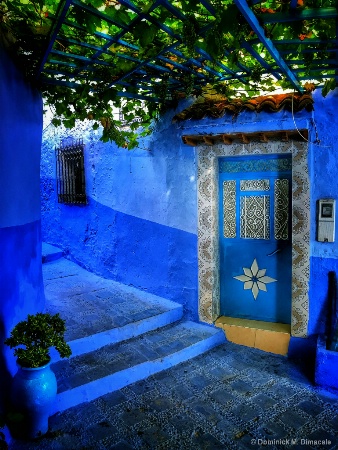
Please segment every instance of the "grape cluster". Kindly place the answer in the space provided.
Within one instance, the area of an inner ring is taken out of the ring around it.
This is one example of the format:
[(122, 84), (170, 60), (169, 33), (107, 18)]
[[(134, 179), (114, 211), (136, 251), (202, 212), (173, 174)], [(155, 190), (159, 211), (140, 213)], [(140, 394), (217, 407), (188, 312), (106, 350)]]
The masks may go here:
[(197, 20), (194, 15), (187, 15), (186, 18), (185, 22), (183, 24), (182, 40), (184, 45), (186, 46), (190, 54), (194, 54), (194, 47), (198, 37), (199, 26)]

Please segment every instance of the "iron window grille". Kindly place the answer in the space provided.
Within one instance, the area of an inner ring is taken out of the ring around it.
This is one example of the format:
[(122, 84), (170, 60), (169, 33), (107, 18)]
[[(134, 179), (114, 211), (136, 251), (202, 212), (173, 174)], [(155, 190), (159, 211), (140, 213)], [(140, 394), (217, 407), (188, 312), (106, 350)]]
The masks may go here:
[(79, 140), (71, 145), (65, 145), (61, 144), (60, 147), (56, 148), (56, 163), (57, 185), (58, 202), (66, 204), (87, 204), (87, 199), (85, 189), (84, 153), (84, 147), (83, 140)]

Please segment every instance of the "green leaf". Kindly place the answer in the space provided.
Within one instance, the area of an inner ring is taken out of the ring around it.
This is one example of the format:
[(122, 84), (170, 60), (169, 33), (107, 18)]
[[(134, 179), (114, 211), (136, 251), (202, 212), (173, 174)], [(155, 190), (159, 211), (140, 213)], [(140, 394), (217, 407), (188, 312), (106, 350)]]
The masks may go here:
[(87, 30), (91, 33), (95, 33), (101, 26), (101, 19), (98, 17), (91, 14), (89, 15), (90, 14), (86, 15), (86, 26)]
[(213, 33), (208, 33), (208, 36), (207, 34), (205, 42), (206, 46), (206, 50), (215, 60), (218, 56), (219, 52), (219, 48), (218, 41), (215, 34)]
[(140, 39), (142, 36), (146, 31), (149, 26), (146, 22), (141, 22), (135, 26), (133, 30), (131, 30), (131, 31), (133, 35), (136, 40)]
[(147, 47), (154, 39), (158, 31), (157, 27), (154, 25), (150, 25), (145, 22), (140, 22), (133, 30), (132, 32), (134, 37), (138, 40), (141, 47)]
[(160, 14), (158, 19), (163, 23), (165, 22), (168, 17), (170, 17), (170, 14), (168, 10), (164, 9), (160, 11)]
[(91, 0), (91, 3), (90, 3), (94, 8), (98, 8), (102, 6), (105, 2), (102, 0)]
[(54, 118), (53, 118), (51, 122), (55, 127), (56, 127), (60, 126), (62, 122), (61, 121), (60, 119)]
[(238, 24), (238, 10), (235, 4), (231, 5), (230, 5), (220, 13), (220, 25), (222, 26), (223, 30), (224, 33), (228, 33), (232, 35), (235, 35), (237, 30), (238, 30), (239, 25)]
[(51, 315), (47, 313), (38, 313), (34, 315), (29, 315), (26, 321), (19, 322), (13, 329), (9, 338), (3, 342), (11, 348), (15, 348), (14, 354), (18, 359), (19, 364), (25, 367), (32, 367), (30, 368), (40, 367), (46, 364), (50, 361), (49, 349), (54, 346), (59, 352), (61, 357), (69, 357), (71, 354), (71, 349), (64, 339), (64, 334), (66, 330), (64, 320), (60, 318), (59, 314)]
[(331, 89), (331, 85), (332, 81), (331, 79), (327, 80), (326, 80), (322, 89), (322, 96), (325, 97), (326, 97), (328, 93)]
[(154, 25), (149, 25), (147, 33), (140, 38), (139, 41), (139, 42), (142, 47), (146, 47), (154, 41), (152, 40), (154, 40), (158, 30), (156, 26)]
[(63, 123), (65, 127), (70, 129), (73, 128), (74, 128), (75, 124), (75, 118), (74, 116), (72, 117), (64, 120)]
[(334, 90), (336, 87), (336, 82), (335, 78), (333, 78), (325, 81), (324, 86), (322, 90), (322, 96), (325, 98), (330, 91), (330, 90)]
[(128, 25), (131, 19), (127, 11), (124, 7), (122, 7), (116, 11), (116, 16), (115, 16), (117, 20), (123, 24)]
[(57, 115), (61, 116), (65, 111), (67, 107), (67, 104), (62, 102), (62, 103), (59, 102), (55, 104), (55, 110)]
[(73, 11), (74, 18), (77, 24), (83, 26), (86, 24), (86, 16), (87, 16), (85, 12), (81, 9), (77, 8), (76, 7)]
[(147, 13), (153, 5), (155, 3), (151, 0), (142, 7), (142, 11), (143, 13)]
[(117, 11), (115, 7), (113, 6), (106, 6), (104, 12), (111, 18), (117, 20)]
[(117, 96), (117, 91), (115, 90), (116, 89), (110, 88), (103, 93), (103, 97), (102, 97), (105, 102), (114, 101), (116, 100)]
[(199, 0), (187, 0), (186, 3), (187, 3), (188, 11), (195, 11), (196, 8), (200, 2)]
[(128, 72), (134, 68), (135, 67), (135, 63), (131, 62), (132, 61), (128, 61), (124, 60), (126, 61), (121, 61), (119, 65), (119, 69), (123, 72)]

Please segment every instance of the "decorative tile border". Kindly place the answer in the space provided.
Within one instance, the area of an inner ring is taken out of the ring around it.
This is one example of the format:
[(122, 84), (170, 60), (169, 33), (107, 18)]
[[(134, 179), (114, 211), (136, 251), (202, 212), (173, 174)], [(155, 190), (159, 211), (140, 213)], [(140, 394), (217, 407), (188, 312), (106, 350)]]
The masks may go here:
[(293, 220), (292, 235), (292, 307), (291, 330), (293, 336), (300, 337), (306, 337), (309, 313), (308, 306), (309, 255), (310, 217), (309, 185), (307, 161), (307, 144), (300, 142), (272, 142), (267, 144), (261, 143), (245, 145), (239, 144), (228, 145), (202, 146), (197, 146), (198, 164), (198, 175), (197, 179), (198, 193), (198, 249), (199, 271), (199, 319), (205, 322), (212, 323), (220, 316), (219, 249), (218, 194), (218, 158), (225, 156), (242, 155), (292, 153), (292, 216)]

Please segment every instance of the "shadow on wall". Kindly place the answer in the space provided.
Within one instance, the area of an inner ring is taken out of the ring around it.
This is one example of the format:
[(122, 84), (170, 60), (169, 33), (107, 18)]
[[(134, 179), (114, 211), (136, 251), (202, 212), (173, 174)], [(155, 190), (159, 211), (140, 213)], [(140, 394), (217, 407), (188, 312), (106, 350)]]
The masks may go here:
[(330, 346), (334, 337), (335, 332), (335, 328), (337, 325), (336, 315), (337, 311), (337, 280), (336, 273), (331, 270), (328, 274), (328, 294), (326, 303), (325, 314), (324, 312), (326, 318), (325, 335), (327, 338), (327, 343), (328, 347)]
[(1, 381), (0, 398), (0, 415), (5, 413), (5, 411), (8, 411), (9, 405), (9, 392), (12, 378), (7, 366), (7, 363), (5, 359), (5, 348), (4, 341), (6, 337), (4, 329), (4, 321), (2, 317), (0, 319), (0, 346), (1, 350), (0, 355), (0, 377)]
[(310, 299), (308, 335), (328, 335), (331, 317), (331, 306), (336, 287), (333, 279), (338, 271), (338, 260), (332, 258), (312, 257), (311, 260), (311, 272), (309, 296)]
[[(318, 337), (326, 348), (327, 340), (332, 331), (332, 322), (333, 318), (331, 313), (332, 305), (336, 300), (337, 289), (336, 284), (336, 274), (332, 271), (328, 271), (327, 267), (324, 267), (328, 261), (323, 262), (320, 258), (313, 258), (319, 261), (312, 261), (312, 271), (313, 275), (312, 282), (312, 291), (310, 307), (309, 335), (307, 339), (291, 337), (288, 354), (289, 358), (296, 360), (305, 376), (314, 383), (318, 381), (318, 377), (317, 344)], [(331, 260), (334, 264), (336, 260)], [(327, 384), (321, 383), (325, 386)]]
[(187, 318), (191, 320), (198, 320), (197, 275), (197, 236), (191, 233), (117, 211), (89, 198), (89, 206), (75, 209), (71, 206), (61, 204), (62, 221), (55, 216), (52, 224), (46, 224), (44, 232), (49, 242), (63, 249), (71, 258), (84, 267), (100, 275), (137, 288), (182, 304)]

